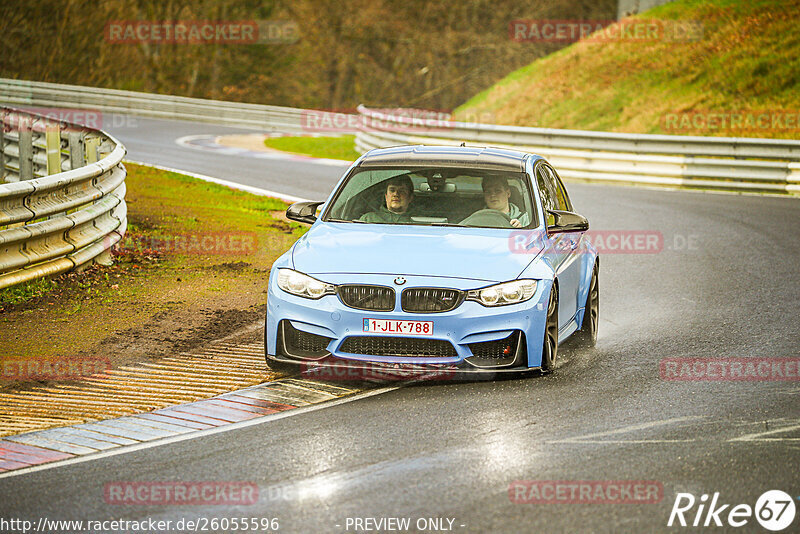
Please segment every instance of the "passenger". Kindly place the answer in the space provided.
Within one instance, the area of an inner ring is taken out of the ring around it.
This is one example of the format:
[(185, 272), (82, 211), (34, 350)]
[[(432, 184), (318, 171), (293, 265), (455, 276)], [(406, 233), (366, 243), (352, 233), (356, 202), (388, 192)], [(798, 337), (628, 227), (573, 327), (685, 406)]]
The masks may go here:
[(511, 226), (517, 228), (527, 226), (530, 222), (530, 218), (528, 213), (522, 213), (518, 207), (509, 201), (511, 194), (511, 189), (506, 179), (498, 176), (492, 176), (483, 178), (482, 187), (487, 208), (499, 211), (509, 217)]
[(409, 212), (409, 207), (413, 199), (413, 183), (410, 177), (406, 175), (401, 175), (388, 180), (385, 193), (385, 204), (377, 211), (369, 212), (361, 216), (359, 220), (370, 223), (411, 223), (411, 218)]

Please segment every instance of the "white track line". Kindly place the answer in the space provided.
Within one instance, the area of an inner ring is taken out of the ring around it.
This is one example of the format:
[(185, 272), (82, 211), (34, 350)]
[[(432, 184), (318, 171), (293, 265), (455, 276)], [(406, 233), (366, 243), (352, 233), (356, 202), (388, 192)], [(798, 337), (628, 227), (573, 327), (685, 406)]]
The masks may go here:
[(400, 389), (403, 386), (391, 386), (367, 391), (349, 396), (280, 412), (257, 418), (213, 428), (141, 443), (136, 445), (124, 446), (106, 451), (99, 452), (16, 470), (0, 473), (0, 479), (81, 463), (128, 453), (174, 443), (254, 426), (293, 416), (300, 415), (322, 409), (343, 404)]
[[(597, 438), (642, 430), (687, 421), (695, 421), (702, 418), (701, 416), (687, 416), (643, 423), (631, 425), (616, 429), (558, 440), (551, 440), (547, 443), (575, 444), (588, 443), (602, 443), (607, 440), (595, 440), (592, 438)], [(693, 440), (630, 440), (633, 443), (652, 442), (672, 442), (695, 441)], [(621, 443), (629, 441), (629, 440), (608, 440), (609, 443)]]
[(267, 196), (277, 198), (290, 203), (308, 201), (310, 200), (252, 186), (250, 186), (189, 171), (149, 163), (126, 159), (125, 162), (154, 168), (170, 172), (182, 174), (205, 181), (248, 192), (261, 196)]
[(796, 424), (772, 430), (754, 433), (730, 439), (731, 442), (746, 442), (769, 441), (800, 441), (800, 438), (796, 437), (764, 437), (767, 436), (771, 436), (775, 434), (796, 430), (800, 430), (800, 424)]

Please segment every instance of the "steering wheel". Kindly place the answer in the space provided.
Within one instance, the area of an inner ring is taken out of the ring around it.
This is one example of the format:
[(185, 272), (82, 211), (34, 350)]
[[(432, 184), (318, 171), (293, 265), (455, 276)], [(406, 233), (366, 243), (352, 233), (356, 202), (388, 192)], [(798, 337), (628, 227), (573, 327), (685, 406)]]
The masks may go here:
[(500, 228), (512, 228), (510, 218), (505, 214), (497, 210), (491, 209), (481, 209), (461, 221), (460, 225), (471, 226), (480, 226)]
[(347, 202), (353, 202), (353, 206), (343, 212), (347, 214), (346, 219), (351, 220), (358, 219), (365, 214), (372, 212), (379, 212), (383, 203), (377, 202), (373, 203), (370, 198), (359, 198), (354, 201), (351, 199)]

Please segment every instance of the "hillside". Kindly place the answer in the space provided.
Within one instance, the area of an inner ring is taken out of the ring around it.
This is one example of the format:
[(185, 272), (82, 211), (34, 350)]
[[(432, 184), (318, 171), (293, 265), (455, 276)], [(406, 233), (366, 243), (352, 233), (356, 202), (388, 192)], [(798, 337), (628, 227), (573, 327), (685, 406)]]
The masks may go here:
[[(463, 0), (452, 2), (373, 0), (204, 0), (176, 2), (157, 0), (71, 0), (59, 2), (32, 2), (28, 0), (4, 0), (0, 4), (0, 77), (111, 88), (233, 101), (322, 109), (353, 110), (360, 104), (384, 107), (409, 106), (447, 111), (514, 70), (564, 46), (562, 42), (519, 43), (508, 38), (508, 21), (523, 18), (560, 19), (609, 19), (616, 12), (616, 0)], [(200, 35), (198, 28), (209, 27), (211, 33)]]
[(498, 124), (622, 132), (789, 138), (800, 138), (800, 37), (796, 31), (796, 23), (800, 14), (800, 0), (678, 0), (624, 21), (697, 21), (701, 23), (702, 37), (677, 43), (663, 38), (636, 40), (591, 38), (580, 41), (515, 71), (488, 89), (478, 94), (456, 110), (456, 118), (487, 117)]

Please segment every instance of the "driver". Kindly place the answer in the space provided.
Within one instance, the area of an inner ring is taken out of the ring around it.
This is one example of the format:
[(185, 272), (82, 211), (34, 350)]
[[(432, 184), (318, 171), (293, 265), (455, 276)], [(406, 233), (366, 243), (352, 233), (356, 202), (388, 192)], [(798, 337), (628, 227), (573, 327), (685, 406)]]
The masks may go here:
[(530, 222), (530, 218), (528, 213), (522, 213), (518, 207), (509, 201), (511, 194), (511, 190), (506, 179), (498, 176), (489, 176), (482, 179), (482, 187), (487, 208), (499, 211), (509, 217), (511, 226), (517, 228), (527, 226)]
[(385, 204), (377, 211), (369, 212), (361, 216), (360, 220), (370, 223), (411, 223), (411, 218), (409, 212), (409, 207), (413, 199), (413, 184), (411, 178), (406, 175), (402, 175), (388, 179), (385, 194)]

